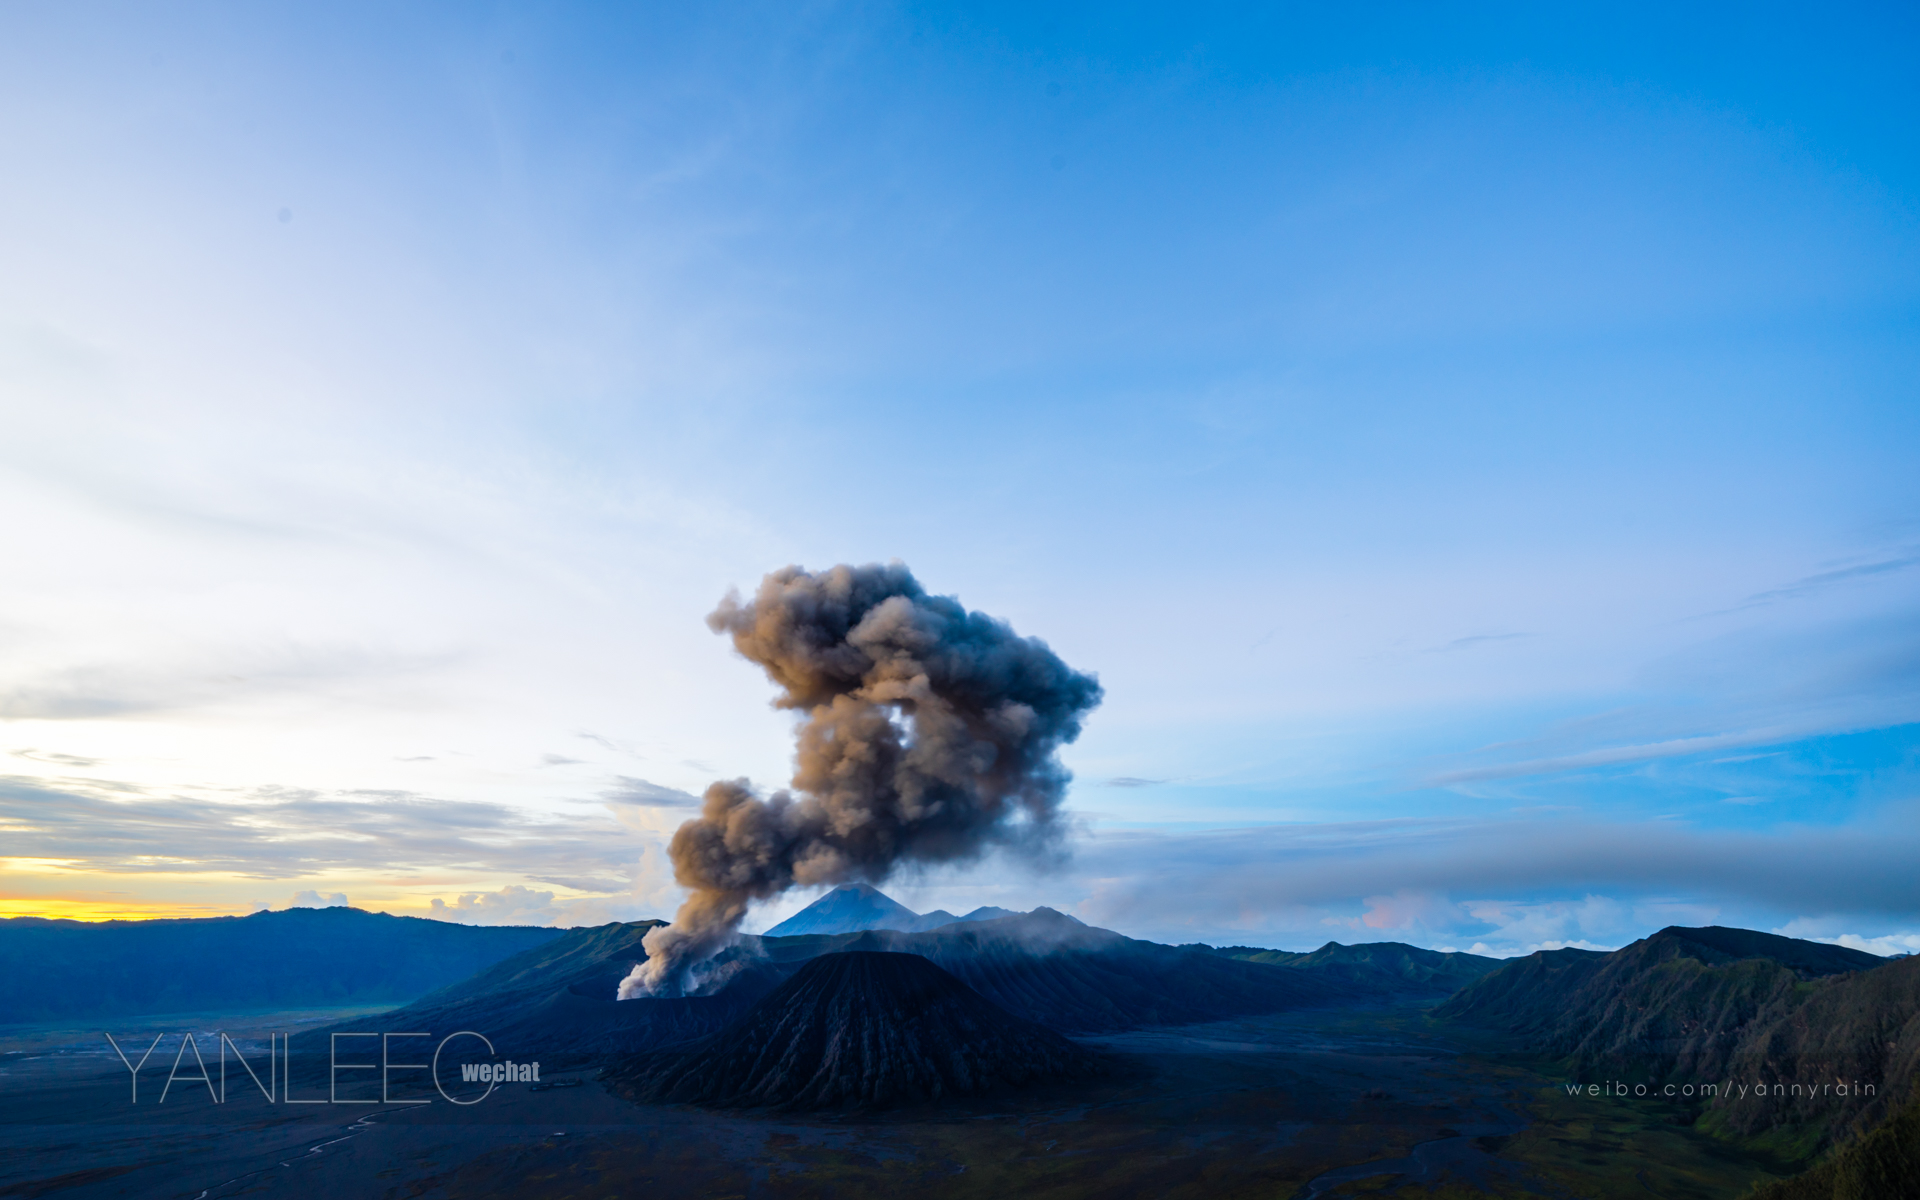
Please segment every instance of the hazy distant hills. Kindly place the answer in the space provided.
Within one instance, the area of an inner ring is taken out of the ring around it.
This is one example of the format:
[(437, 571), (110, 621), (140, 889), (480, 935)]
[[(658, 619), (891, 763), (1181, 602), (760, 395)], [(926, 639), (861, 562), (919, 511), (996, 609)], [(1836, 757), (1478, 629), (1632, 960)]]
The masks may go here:
[(1313, 952), (1292, 952), (1243, 947), (1221, 948), (1213, 952), (1240, 960), (1309, 969), (1359, 980), (1376, 973), (1398, 978), (1414, 989), (1447, 996), (1503, 965), (1506, 960), (1460, 952), (1440, 952), (1393, 942), (1349, 946), (1331, 941)]
[(1521, 1035), (1535, 1051), (1566, 1060), (1573, 1078), (1655, 1083), (1709, 1081), (1824, 1086), (1838, 1081), (1872, 1083), (1879, 1095), (1856, 1102), (1815, 1104), (1789, 1097), (1714, 1101), (1701, 1118), (1704, 1129), (1745, 1140), (1765, 1135), (1771, 1148), (1789, 1158), (1804, 1157), (1832, 1133), (1873, 1125), (1906, 1100), (1920, 1067), (1920, 958), (1888, 959), (1844, 948), (1744, 930), (1672, 927), (1611, 953), (1565, 950), (1536, 953), (1491, 972), (1435, 1009), (1435, 1017), (1493, 1025)]
[(638, 922), (567, 931), (534, 927), (479, 927), (338, 908), (261, 912), (248, 917), (89, 923), (35, 918), (0, 919), (0, 1022), (357, 1004), (403, 1004), (424, 1026), (497, 1030), (516, 1043), (604, 1054), (706, 1035), (738, 1016), (810, 958), (842, 950), (921, 953), (1008, 1011), (1065, 1033), (1094, 1034), (1302, 1007), (1433, 999), (1448, 993), (1491, 961), (1391, 944), (1346, 948), (1333, 943), (1307, 955), (1245, 948), (1170, 947), (1095, 929), (1047, 908), (1023, 915), (985, 907), (958, 919), (943, 912), (917, 914), (864, 884), (834, 889), (776, 929), (800, 926), (814, 932), (746, 939), (717, 964), (729, 976), (715, 994), (681, 1001), (612, 1001), (619, 981), (645, 956), (640, 940), (661, 922)]
[(609, 1074), (615, 1089), (641, 1101), (732, 1107), (875, 1107), (978, 1093), (1103, 1073), (1102, 1058), (1046, 1028), (1008, 1013), (926, 958), (916, 954), (855, 951), (814, 957), (727, 1028), (684, 1049), (635, 1056)]
[(958, 922), (985, 920), (1017, 915), (1009, 910), (990, 906), (978, 908), (959, 918), (941, 909), (923, 915), (914, 912), (867, 884), (850, 884), (834, 888), (795, 915), (767, 930), (766, 937), (847, 933), (879, 929), (907, 932), (927, 931)]
[(873, 930), (817, 944), (811, 939), (782, 939), (774, 954), (817, 953), (844, 950), (881, 950), (922, 954), (1012, 1013), (1069, 1034), (1114, 1033), (1150, 1025), (1185, 1024), (1264, 1012), (1380, 1000), (1398, 993), (1398, 988), (1363, 986), (1313, 973), (1239, 961), (1194, 948), (1175, 947), (1127, 938), (1042, 907), (1020, 916), (950, 925), (923, 934)]
[(657, 921), (577, 930), (497, 964), (475, 978), (441, 990), (378, 1022), (385, 1027), (481, 1029), (509, 1054), (556, 1059), (648, 1050), (717, 1032), (779, 986), (805, 963), (826, 954), (854, 951), (909, 953), (927, 958), (1009, 1013), (1066, 1034), (1097, 1034), (1303, 1008), (1432, 1000), (1438, 993), (1432, 982), (1411, 981), (1392, 971), (1327, 961), (1303, 967), (1241, 961), (1206, 948), (1164, 946), (1091, 927), (1047, 907), (1027, 914), (947, 924), (929, 931), (865, 930), (852, 933), (746, 938), (715, 962), (727, 983), (711, 996), (615, 1001), (617, 983), (644, 955), (640, 940)]
[(266, 912), (240, 917), (90, 923), (25, 917), (0, 920), (0, 1024), (140, 1014), (405, 1002), (467, 977), (505, 957), (563, 936), (560, 930), (531, 927), (477, 927), (337, 907)]

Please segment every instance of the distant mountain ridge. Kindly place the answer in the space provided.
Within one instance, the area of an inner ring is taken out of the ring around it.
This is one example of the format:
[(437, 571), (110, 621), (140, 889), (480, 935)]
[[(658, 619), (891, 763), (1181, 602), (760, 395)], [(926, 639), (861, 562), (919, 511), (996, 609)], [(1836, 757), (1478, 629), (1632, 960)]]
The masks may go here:
[[(826, 954), (856, 951), (911, 953), (927, 958), (1012, 1015), (1070, 1035), (1114, 1033), (1148, 1026), (1184, 1024), (1300, 1008), (1432, 1001), (1434, 988), (1384, 971), (1329, 964), (1299, 968), (1241, 961), (1204, 949), (1136, 941), (1043, 907), (1026, 914), (945, 925), (926, 931), (875, 930), (782, 937), (745, 937), (712, 964), (725, 984), (707, 996), (615, 1001), (616, 985), (645, 954), (642, 938), (658, 921), (577, 930), (495, 965), (481, 975), (429, 995), (405, 1009), (378, 1018), (382, 1027), (480, 1029), (508, 1053), (554, 1061), (654, 1050), (712, 1034), (739, 1017), (808, 962)], [(363, 1021), (339, 1029), (375, 1028)]]
[(1446, 953), (1394, 942), (1347, 945), (1330, 941), (1315, 951), (1293, 952), (1246, 947), (1210, 948), (1215, 953), (1246, 961), (1338, 972), (1341, 968), (1390, 974), (1439, 994), (1450, 994), (1503, 965), (1507, 960), (1454, 951)]
[(466, 925), (338, 907), (255, 913), (251, 916), (96, 922), (33, 918), (0, 919), (0, 1024), (184, 1012), (407, 1002), (466, 978), (504, 958), (561, 937), (564, 931), (543, 927)]
[(851, 933), (879, 929), (907, 932), (921, 932), (960, 922), (994, 919), (1018, 914), (1002, 908), (984, 906), (958, 917), (941, 909), (921, 915), (900, 904), (870, 885), (861, 883), (842, 885), (831, 890), (797, 913), (767, 930), (764, 937)]
[[(1629, 1052), (1643, 1056), (1673, 1041), (1663, 1023), (1674, 1020), (1695, 1029), (1703, 1015), (1694, 1006), (1703, 1003), (1718, 1016), (1718, 1025), (1742, 1024), (1765, 998), (1809, 980), (1884, 965), (1888, 960), (1848, 948), (1739, 929), (1668, 927), (1612, 953), (1570, 949), (1540, 952), (1510, 962), (1457, 993), (1434, 1013), (1441, 1018), (1471, 1017), (1545, 1040), (1561, 1053), (1615, 1057)], [(1723, 969), (1702, 974), (1698, 967)]]
[[(950, 925), (918, 934), (877, 929), (833, 939), (831, 949), (900, 951), (924, 955), (1011, 1012), (1064, 1033), (1086, 1035), (1120, 1032), (1149, 1025), (1176, 1025), (1297, 1008), (1318, 1007), (1354, 1000), (1357, 991), (1346, 983), (1302, 972), (1240, 962), (1204, 952), (1131, 939), (1043, 907), (1019, 916)], [(807, 945), (811, 939), (782, 939), (780, 953), (824, 952), (830, 947)]]

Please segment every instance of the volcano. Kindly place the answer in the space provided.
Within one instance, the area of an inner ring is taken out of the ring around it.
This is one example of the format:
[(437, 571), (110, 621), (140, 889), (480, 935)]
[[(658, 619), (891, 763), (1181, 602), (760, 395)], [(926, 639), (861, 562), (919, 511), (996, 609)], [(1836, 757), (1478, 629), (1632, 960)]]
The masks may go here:
[(637, 1101), (735, 1108), (880, 1108), (1105, 1073), (1105, 1060), (1049, 1029), (1008, 1013), (926, 958), (914, 954), (860, 951), (824, 955), (812, 960), (725, 1029), (682, 1050), (642, 1055), (608, 1074), (613, 1089)]
[(843, 885), (826, 893), (798, 913), (767, 930), (764, 937), (851, 933), (872, 930), (920, 932), (955, 924), (1020, 915), (1003, 908), (984, 906), (958, 917), (944, 910), (918, 914), (868, 884)]

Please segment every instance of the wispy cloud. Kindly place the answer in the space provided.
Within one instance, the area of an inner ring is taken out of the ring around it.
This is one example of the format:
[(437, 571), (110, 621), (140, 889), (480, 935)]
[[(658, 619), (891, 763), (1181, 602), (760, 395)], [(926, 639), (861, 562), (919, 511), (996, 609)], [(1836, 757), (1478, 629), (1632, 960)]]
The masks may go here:
[(97, 765), (100, 760), (93, 758), (54, 752), (45, 752), (30, 748), (11, 751), (14, 756), (52, 765), (86, 768)]
[(1880, 560), (1813, 574), (1789, 584), (1750, 595), (1735, 611), (1789, 599), (1801, 598), (1834, 586), (1856, 580), (1892, 574), (1920, 566), (1920, 551), (1913, 551)]
[[(1343, 912), (1355, 931), (1418, 927), (1435, 936), (1481, 936), (1475, 906), (1491, 911), (1609, 896), (1624, 912), (1654, 903), (1686, 906), (1694, 916), (1711, 911), (1881, 914), (1892, 919), (1920, 910), (1920, 886), (1910, 866), (1920, 858), (1920, 810), (1910, 804), (1847, 827), (1799, 827), (1760, 832), (1699, 829), (1680, 822), (1609, 822), (1580, 816), (1485, 819), (1441, 818), (1255, 827), (1194, 834), (1102, 833), (1081, 846), (1071, 870), (1091, 891), (1079, 914), (1115, 928), (1177, 938), (1181, 930), (1312, 928)], [(1562, 925), (1531, 938), (1596, 936), (1602, 923), (1592, 913), (1584, 925)], [(1645, 913), (1603, 926), (1614, 931), (1637, 929)]]
[(1644, 744), (1609, 747), (1567, 755), (1464, 768), (1429, 775), (1423, 782), (1429, 786), (1444, 787), (1465, 783), (1559, 773), (1599, 767), (1623, 765), (1775, 742), (1794, 735), (1795, 730), (1769, 729), (1717, 735), (1673, 739)]
[(114, 665), (74, 665), (27, 675), (0, 691), (0, 719), (84, 720), (170, 712), (281, 693), (309, 693), (346, 683), (385, 680), (437, 670), (457, 662), (459, 656), (447, 653), (381, 654), (356, 646), (312, 646), (253, 652), (221, 651), (190, 663), (156, 663), (142, 667)]
[(601, 794), (610, 804), (635, 806), (647, 808), (697, 808), (701, 802), (699, 797), (685, 791), (653, 783), (647, 780), (628, 776), (616, 776), (617, 785)]
[(336, 892), (323, 895), (316, 890), (309, 889), (296, 892), (285, 907), (315, 908), (348, 906), (349, 902), (346, 893)]
[(1758, 609), (1786, 601), (1811, 598), (1850, 583), (1899, 574), (1920, 566), (1920, 550), (1909, 547), (1874, 560), (1806, 575), (1790, 583), (1753, 593), (1733, 606), (1700, 613), (1685, 619), (1689, 621), (1702, 621)]
[(333, 871), (411, 871), (426, 868), (465, 868), (508, 874), (576, 875), (583, 871), (618, 878), (630, 877), (646, 843), (606, 816), (539, 816), (509, 805), (438, 799), (406, 793), (327, 793), (295, 789), (259, 788), (242, 803), (149, 793), (129, 785), (57, 786), (35, 779), (0, 777), (0, 822), (6, 825), (9, 857), (58, 861), (73, 870), (102, 874), (215, 873), (260, 879), (295, 878)]
[(440, 898), (431, 900), (430, 915), (436, 919), (472, 925), (518, 925), (581, 926), (633, 920), (654, 914), (626, 897), (591, 897), (568, 900), (557, 899), (554, 892), (517, 885), (509, 885), (493, 892), (470, 892), (457, 895), (451, 904)]
[(618, 776), (614, 787), (602, 792), (601, 798), (611, 815), (623, 825), (638, 832), (662, 839), (669, 837), (684, 821), (695, 816), (701, 800), (690, 793), (635, 777)]
[(1489, 644), (1529, 638), (1537, 635), (1524, 632), (1509, 632), (1496, 634), (1473, 635), (1459, 638), (1432, 649), (1431, 653), (1444, 653), (1469, 649)]

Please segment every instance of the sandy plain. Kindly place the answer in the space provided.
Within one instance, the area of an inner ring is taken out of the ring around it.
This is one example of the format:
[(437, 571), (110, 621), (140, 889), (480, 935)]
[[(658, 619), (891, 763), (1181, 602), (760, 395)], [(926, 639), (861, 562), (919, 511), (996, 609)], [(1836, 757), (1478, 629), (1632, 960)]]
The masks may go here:
[[(288, 1198), (602, 1197), (880, 1198), (1494, 1196), (1715, 1198), (1737, 1196), (1774, 1171), (1691, 1132), (1680, 1113), (1649, 1105), (1571, 1102), (1543, 1067), (1510, 1057), (1498, 1041), (1434, 1025), (1420, 1009), (1294, 1013), (1089, 1040), (1114, 1056), (1116, 1074), (1102, 1082), (881, 1114), (791, 1116), (633, 1105), (609, 1095), (586, 1073), (543, 1074), (543, 1083), (581, 1081), (578, 1087), (501, 1086), (478, 1105), (272, 1105), (229, 1065), (227, 1104), (216, 1104), (198, 1081), (156, 1100), (182, 1031), (192, 1030), (203, 1049), (222, 1028), (259, 1064), (269, 1030), (293, 1033), (298, 1096), (325, 1095), (324, 1040), (310, 1031), (351, 1014), (343, 1010), (213, 1015), (111, 1023), (123, 1047), (166, 1033), (132, 1103), (129, 1074), (97, 1029), (38, 1027), (0, 1031), (0, 1197)], [(377, 1087), (343, 1076), (342, 1098), (377, 1096)]]

